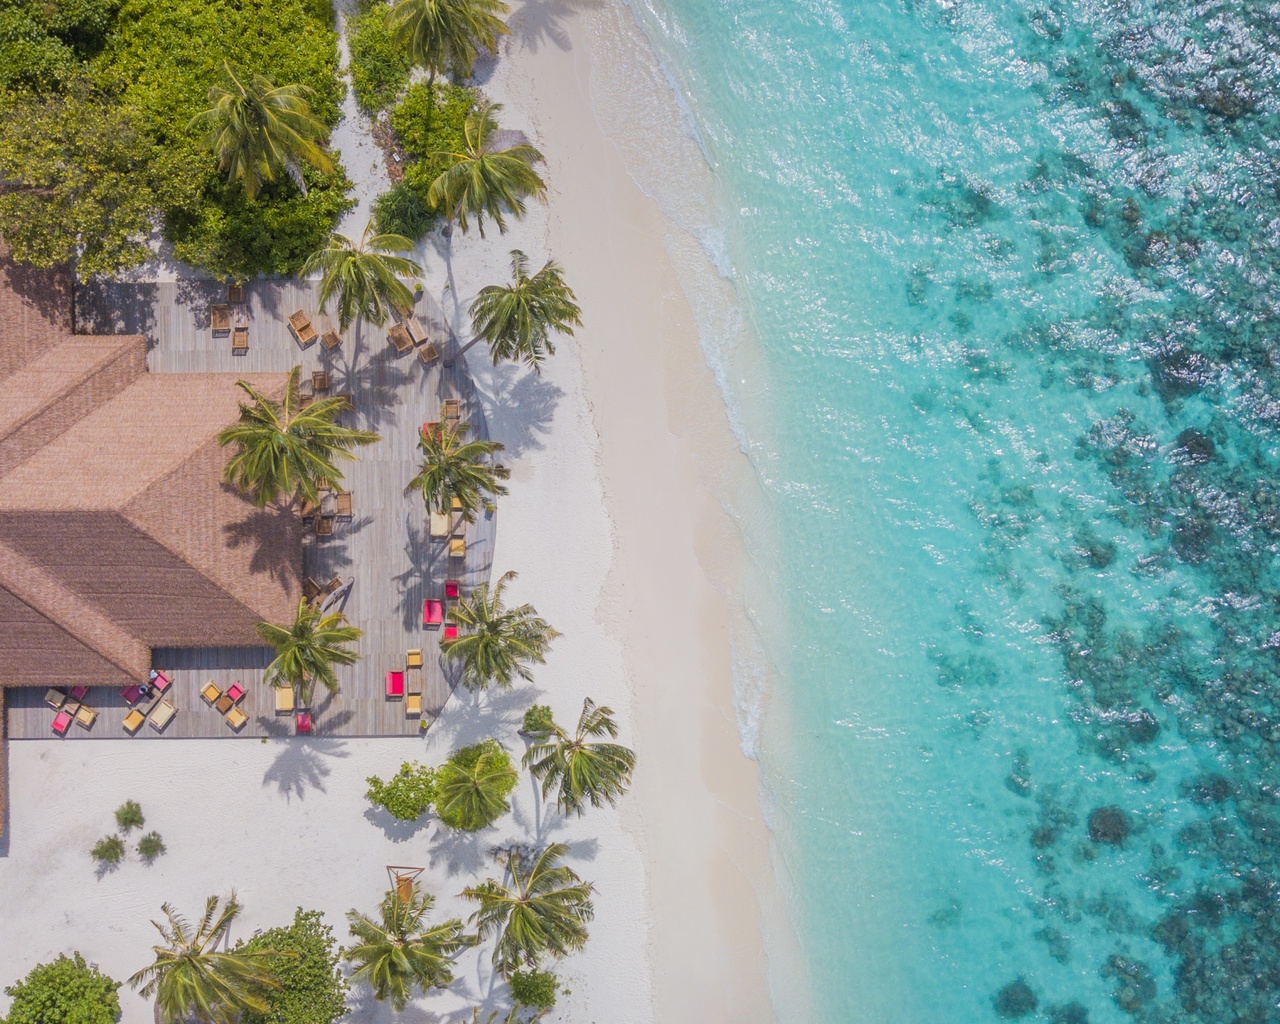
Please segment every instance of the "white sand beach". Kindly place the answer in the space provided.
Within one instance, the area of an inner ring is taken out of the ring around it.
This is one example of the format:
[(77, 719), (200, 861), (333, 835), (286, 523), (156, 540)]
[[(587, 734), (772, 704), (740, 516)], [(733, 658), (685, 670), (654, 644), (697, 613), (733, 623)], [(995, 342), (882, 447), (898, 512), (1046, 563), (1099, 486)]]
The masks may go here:
[[(537, 375), (506, 365), (494, 369), (479, 346), (466, 357), (484, 400), (491, 436), (506, 443), (511, 493), (500, 504), (494, 571), (517, 570), (512, 602), (530, 601), (563, 634), (531, 685), (478, 698), (459, 691), (424, 739), (324, 739), (12, 742), (9, 837), (0, 860), (0, 983), (7, 984), (61, 951), (78, 950), (120, 981), (145, 964), (162, 901), (195, 915), (206, 896), (236, 888), (246, 908), (236, 936), (287, 922), (296, 906), (321, 910), (342, 940), (347, 909), (373, 910), (385, 889), (387, 864), (425, 866), (424, 887), (438, 896), (436, 919), (470, 912), (457, 892), (499, 871), (488, 851), (515, 842), (566, 841), (572, 866), (597, 889), (590, 943), (557, 969), (568, 991), (548, 1020), (617, 1024), (772, 1021), (761, 922), (777, 914), (755, 763), (743, 755), (730, 661), (730, 609), (717, 590), (731, 578), (736, 530), (707, 481), (711, 465), (719, 487), (746, 473), (669, 252), (672, 227), (629, 176), (620, 149), (596, 122), (591, 93), (596, 65), (621, 47), (642, 47), (638, 31), (620, 1), (529, 0), (512, 15), (512, 35), (482, 88), (505, 106), (503, 125), (523, 130), (546, 155), (551, 198), (505, 236), (437, 238), (422, 253), (428, 285), (463, 334), (463, 311), (480, 286), (505, 279), (510, 248), (560, 260), (582, 306), (585, 326)], [(476, 836), (455, 836), (428, 817), (412, 829), (371, 808), (364, 796), (366, 775), (391, 775), (405, 758), (437, 764), (456, 746), (492, 735), (520, 754), (519, 716), (536, 699), (572, 722), (586, 696), (613, 707), (640, 760), (633, 791), (619, 807), (567, 821), (540, 809), (526, 775), (516, 791), (512, 814)], [(87, 849), (111, 828), (111, 811), (129, 797), (138, 801), (169, 850), (150, 868), (133, 859), (99, 878)], [(462, 957), (455, 987), (414, 1003), (397, 1021), (469, 1021), (471, 1006), (504, 1007), (483, 947)], [(390, 1021), (391, 1012), (358, 988), (351, 995), (354, 1021)], [(121, 994), (127, 1024), (152, 1020), (148, 1002), (125, 989)], [(638, 90), (666, 88), (659, 75), (636, 82)], [(669, 97), (646, 109), (675, 109)]]

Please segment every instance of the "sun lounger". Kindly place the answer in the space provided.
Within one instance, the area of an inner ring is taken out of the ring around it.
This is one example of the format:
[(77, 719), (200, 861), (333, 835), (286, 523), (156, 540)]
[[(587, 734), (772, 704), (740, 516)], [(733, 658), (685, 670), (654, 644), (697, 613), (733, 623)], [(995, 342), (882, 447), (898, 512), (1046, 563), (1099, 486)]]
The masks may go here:
[(451, 526), (449, 514), (432, 511), (429, 515), (429, 528), (430, 536), (434, 538), (441, 538), (446, 537), (450, 534)]
[(311, 376), (313, 392), (317, 394), (328, 391), (330, 387), (330, 380), (327, 371), (321, 370), (317, 370), (312, 372)]
[(225, 714), (233, 708), (235, 702), (225, 693), (214, 702), (213, 707), (221, 714)]
[(457, 600), (460, 596), (460, 585), (458, 580), (454, 579), (444, 581), (444, 595), (446, 600)]
[(202, 688), (200, 692), (201, 697), (211, 706), (218, 700), (221, 695), (221, 689), (215, 684), (213, 680), (209, 680)]
[(430, 364), (439, 358), (439, 351), (433, 343), (427, 341), (417, 347), (417, 353), (420, 361), (426, 364)]
[(413, 341), (406, 327), (402, 324), (395, 324), (390, 330), (388, 334), (388, 338), (397, 351), (401, 353), (413, 348)]
[(321, 338), (322, 343), (326, 349), (331, 350), (341, 346), (341, 338), (337, 331), (333, 330), (329, 330), (324, 333)]
[(406, 717), (419, 717), (422, 713), (422, 696), (419, 694), (411, 694), (406, 696), (405, 701), (405, 713)]
[(335, 525), (335, 516), (317, 516), (315, 524), (315, 532), (317, 536), (333, 536)]
[(276, 713), (290, 713), (294, 710), (295, 704), (295, 695), (292, 687), (288, 687), (274, 686), (275, 708)]
[(318, 335), (307, 314), (302, 310), (298, 310), (288, 317), (289, 326), (299, 345), (305, 348), (317, 339)]
[(243, 304), (244, 300), (244, 289), (242, 284), (228, 282), (227, 291), (227, 300), (228, 304), (235, 305)]
[(154, 677), (150, 680), (151, 685), (156, 692), (163, 693), (168, 690), (172, 683), (172, 679), (167, 674), (162, 671), (156, 671)]
[(78, 725), (87, 730), (92, 727), (98, 716), (98, 712), (94, 709), (82, 704), (77, 710), (74, 717)]
[(449, 542), (449, 557), (454, 558), (464, 558), (466, 553), (466, 541), (465, 536), (452, 536)]
[(142, 725), (145, 720), (145, 716), (141, 710), (134, 708), (125, 717), (123, 721), (123, 726), (125, 730), (131, 734), (135, 733)]
[(245, 690), (239, 682), (235, 682), (226, 692), (226, 696), (230, 698), (234, 704), (239, 702), (245, 694)]
[(302, 583), (302, 594), (305, 600), (309, 602), (313, 601), (320, 595), (321, 591), (320, 584), (311, 577), (307, 576)]
[(82, 702), (86, 696), (88, 691), (88, 687), (83, 685), (78, 685), (71, 688), (69, 692), (69, 700), (76, 702)]
[(67, 699), (67, 694), (59, 688), (48, 688), (44, 696), (45, 702), (52, 708), (57, 709), (62, 707)]
[(423, 664), (423, 653), (421, 649), (410, 649), (407, 651), (406, 662), (407, 668), (421, 667)]
[(461, 420), (461, 415), (460, 400), (455, 398), (445, 399), (442, 405), (442, 418), (449, 427), (457, 427)]
[(451, 497), (451, 508), (452, 512), (463, 512), (463, 506), (461, 500), (455, 495)]
[(232, 355), (242, 355), (247, 353), (249, 349), (249, 331), (247, 326), (243, 325), (237, 325), (232, 332)]
[(213, 304), (210, 309), (211, 326), (212, 332), (216, 334), (229, 332), (231, 328), (231, 318), (229, 306), (225, 304)]
[(404, 675), (403, 671), (390, 671), (386, 672), (385, 691), (386, 699), (398, 699), (404, 697)]
[(120, 696), (129, 704), (134, 704), (141, 698), (141, 687), (137, 685), (131, 685), (120, 690)]
[(248, 721), (248, 715), (238, 707), (232, 707), (226, 715), (226, 723), (235, 731), (239, 731)]
[(150, 726), (158, 732), (162, 731), (177, 713), (177, 707), (166, 699), (161, 699), (152, 710), (149, 719)]
[(421, 430), (421, 435), (428, 438), (434, 436), (438, 436), (440, 432), (440, 421), (430, 421), (423, 424)]
[(415, 345), (420, 345), (428, 341), (428, 335), (416, 316), (406, 316), (403, 323), (411, 339)]
[(446, 624), (443, 630), (441, 638), (441, 642), (456, 640), (459, 632), (456, 624)]
[(353, 492), (349, 491), (336, 492), (335, 499), (335, 506), (336, 516), (340, 518), (353, 518)]
[(64, 710), (57, 712), (51, 723), (52, 731), (59, 735), (65, 735), (73, 720), (73, 715)]
[(411, 695), (414, 694), (421, 694), (424, 689), (425, 678), (423, 669), (420, 666), (406, 669), (406, 693)]
[(298, 735), (307, 735), (313, 733), (313, 720), (310, 712), (299, 712), (295, 717), (295, 730)]
[(443, 604), (440, 600), (434, 599), (426, 599), (423, 603), (423, 625), (427, 628), (439, 628), (443, 620)]

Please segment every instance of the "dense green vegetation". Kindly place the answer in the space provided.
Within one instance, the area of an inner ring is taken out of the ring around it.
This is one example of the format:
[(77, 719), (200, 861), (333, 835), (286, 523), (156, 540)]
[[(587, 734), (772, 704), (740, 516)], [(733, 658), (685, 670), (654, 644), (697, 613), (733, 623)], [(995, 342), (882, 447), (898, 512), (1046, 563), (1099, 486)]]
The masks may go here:
[(103, 836), (91, 849), (91, 856), (104, 868), (114, 867), (120, 863), (124, 857), (126, 850), (123, 840), (117, 835)]
[(390, 113), (390, 124), (400, 141), (407, 159), (403, 181), (377, 200), (375, 210), (380, 231), (397, 233), (416, 240), (422, 238), (440, 219), (441, 213), (433, 209), (427, 198), (431, 185), (446, 167), (442, 154), (456, 151), (465, 145), (465, 120), (478, 101), (477, 91), (443, 81), (430, 84), (418, 83), (410, 87)]
[(507, 751), (493, 738), (454, 752), (436, 772), (436, 812), (441, 822), (452, 828), (465, 831), (477, 831), (492, 824), (511, 808), (507, 798), (517, 784), (518, 774)]
[(347, 24), (347, 36), (350, 54), (350, 68), (353, 91), (358, 104), (367, 114), (375, 115), (392, 106), (409, 81), (411, 66), (403, 50), (394, 44), (386, 24), (388, 5), (382, 0), (366, 0)]
[(513, 972), (509, 980), (512, 996), (519, 1005), (545, 1010), (554, 1006), (557, 994), (558, 982), (554, 974), (546, 971), (530, 970)]
[(435, 770), (416, 762), (403, 762), (398, 772), (385, 782), (378, 776), (368, 776), (366, 796), (373, 803), (382, 807), (399, 820), (414, 821), (429, 809), (436, 797)]
[(0, 20), (0, 176), (27, 186), (0, 195), (0, 230), (19, 258), (45, 267), (75, 257), (81, 277), (140, 264), (151, 257), (146, 234), (160, 222), (180, 258), (222, 276), (293, 272), (323, 242), (347, 204), (345, 175), (305, 168), (306, 195), (290, 175), (266, 184), (251, 202), (240, 184), (227, 185), (193, 120), (210, 106), (210, 90), (225, 79), (227, 68), (305, 93), (311, 113), (326, 133), (338, 120), (341, 95), (331, 8), (320, 0), (32, 0), (5, 5)]
[(115, 1024), (121, 1013), (117, 994), (120, 984), (87, 964), (78, 952), (69, 957), (62, 955), (50, 963), (38, 965), (23, 980), (5, 988), (5, 992), (12, 1000), (8, 1015), (0, 1019), (0, 1024)]
[(323, 924), (320, 912), (299, 909), (291, 926), (270, 929), (237, 946), (237, 952), (250, 953), (269, 951), (264, 965), (279, 983), (279, 988), (269, 988), (262, 994), (267, 1006), (265, 1011), (246, 1010), (240, 1017), (240, 1024), (330, 1024), (345, 1014), (347, 985), (338, 967), (341, 951), (337, 945), (331, 928)]

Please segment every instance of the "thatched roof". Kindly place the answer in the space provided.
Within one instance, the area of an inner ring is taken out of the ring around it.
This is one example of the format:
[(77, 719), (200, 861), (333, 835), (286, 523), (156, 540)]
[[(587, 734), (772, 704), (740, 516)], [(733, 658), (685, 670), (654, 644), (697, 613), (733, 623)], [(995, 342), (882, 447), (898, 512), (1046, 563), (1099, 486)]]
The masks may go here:
[[(220, 481), (228, 453), (216, 444), (216, 433), (236, 418), (240, 393), (231, 374), (148, 374), (145, 338), (71, 336), (55, 302), (44, 303), (28, 276), (25, 294), (8, 285), (0, 262), (0, 685), (121, 685), (147, 677), (151, 647), (253, 646), (258, 621), (292, 621), (300, 590), (301, 528), (296, 516), (257, 509)], [(269, 395), (284, 391), (285, 374), (248, 375), (247, 380)], [(50, 275), (48, 296), (61, 296), (57, 275)]]

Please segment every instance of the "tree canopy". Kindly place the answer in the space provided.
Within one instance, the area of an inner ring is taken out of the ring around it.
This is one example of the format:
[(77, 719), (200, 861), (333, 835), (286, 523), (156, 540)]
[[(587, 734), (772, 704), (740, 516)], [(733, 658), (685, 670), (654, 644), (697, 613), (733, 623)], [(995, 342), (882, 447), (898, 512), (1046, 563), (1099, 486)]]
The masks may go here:
[(331, 1024), (346, 1013), (347, 984), (338, 966), (341, 952), (330, 927), (324, 924), (321, 912), (297, 908), (292, 925), (267, 930), (236, 946), (236, 952), (254, 953), (264, 950), (271, 951), (265, 958), (265, 966), (279, 982), (279, 989), (267, 989), (263, 995), (266, 1007), (263, 1011), (245, 1010), (238, 1024)]
[(5, 988), (5, 992), (12, 1000), (8, 1015), (0, 1019), (0, 1024), (115, 1024), (120, 1015), (120, 1006), (117, 994), (120, 984), (87, 964), (79, 952), (70, 957), (62, 954), (52, 962), (36, 966), (23, 980)]

